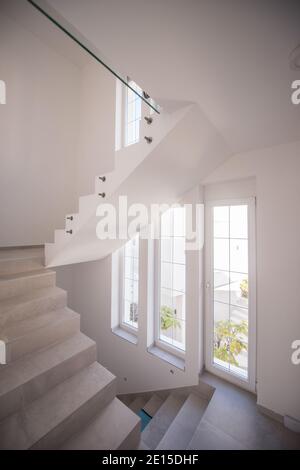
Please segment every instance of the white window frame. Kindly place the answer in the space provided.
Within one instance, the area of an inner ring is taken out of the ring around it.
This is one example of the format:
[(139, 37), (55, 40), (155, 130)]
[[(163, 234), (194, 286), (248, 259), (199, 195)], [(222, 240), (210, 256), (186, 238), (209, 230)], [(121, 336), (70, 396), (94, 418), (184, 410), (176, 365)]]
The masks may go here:
[[(125, 278), (125, 244), (119, 251), (118, 265), (119, 277), (119, 290), (118, 294), (119, 298), (118, 306), (119, 314), (119, 324), (120, 328), (132, 334), (137, 335), (139, 328), (129, 324), (124, 321), (124, 300)], [(140, 253), (141, 245), (139, 239), (139, 253), (138, 257), (139, 261), (139, 269), (138, 290), (138, 316), (139, 318), (140, 302)]]
[[(123, 110), (124, 108), (123, 117), (123, 143), (124, 147), (129, 147), (136, 144), (140, 142), (141, 124), (141, 118), (138, 120), (130, 121), (132, 122), (139, 121), (139, 139), (133, 142), (129, 143), (128, 143), (127, 139), (128, 131), (128, 124), (127, 120), (128, 112), (128, 93), (131, 92), (133, 93), (131, 89), (126, 86), (122, 89), (124, 90), (123, 97)], [(141, 106), (141, 116), (142, 114), (142, 99), (137, 95), (135, 95), (135, 100), (140, 100)], [(132, 80), (128, 78), (128, 80), (129, 86), (132, 82), (133, 83), (132, 87), (136, 86), (140, 88), (136, 83)]]
[[(175, 346), (168, 343), (160, 339), (160, 301), (161, 279), (161, 217), (160, 217), (159, 221), (159, 225), (158, 229), (159, 237), (155, 242), (154, 251), (154, 270), (155, 274), (154, 287), (155, 291), (154, 298), (154, 345), (160, 349), (165, 351), (178, 357), (184, 359), (186, 355), (186, 349), (184, 350), (180, 349)], [(187, 304), (186, 299), (186, 291), (185, 294), (185, 310), (186, 314), (185, 323), (187, 319), (187, 312), (186, 308)], [(185, 263), (185, 279), (187, 279), (187, 263)], [(185, 329), (185, 336), (186, 334), (186, 327)], [(185, 343), (186, 346), (186, 340)]]
[[(207, 258), (206, 265), (206, 279), (205, 284), (206, 288), (205, 303), (205, 367), (208, 371), (225, 379), (245, 389), (256, 392), (256, 228), (255, 219), (256, 199), (252, 197), (250, 198), (209, 201), (206, 206), (206, 221), (207, 225), (206, 238), (206, 254)], [(214, 265), (213, 258), (213, 236), (214, 232), (213, 225), (213, 208), (221, 206), (232, 206), (235, 205), (248, 205), (248, 273), (249, 287), (248, 310), (248, 379), (244, 378), (233, 372), (228, 372), (221, 366), (213, 362), (213, 345), (214, 323), (214, 309), (213, 302), (214, 298), (213, 277)]]

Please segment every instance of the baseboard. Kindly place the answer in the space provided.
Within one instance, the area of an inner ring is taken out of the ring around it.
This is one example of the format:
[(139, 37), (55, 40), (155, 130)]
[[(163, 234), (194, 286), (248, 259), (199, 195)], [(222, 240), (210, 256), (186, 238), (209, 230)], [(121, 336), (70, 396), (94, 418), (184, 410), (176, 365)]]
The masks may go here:
[(257, 404), (257, 409), (263, 414), (278, 422), (282, 424), (284, 424), (284, 417), (281, 415), (261, 405)]
[(296, 433), (300, 433), (300, 421), (294, 418), (287, 415), (285, 415), (284, 418), (284, 423), (285, 427)]

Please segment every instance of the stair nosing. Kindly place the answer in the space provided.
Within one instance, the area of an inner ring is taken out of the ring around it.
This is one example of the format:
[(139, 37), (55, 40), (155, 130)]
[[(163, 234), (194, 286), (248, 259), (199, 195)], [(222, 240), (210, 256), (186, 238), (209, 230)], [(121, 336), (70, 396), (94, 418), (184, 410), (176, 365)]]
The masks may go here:
[(19, 280), (26, 279), (31, 279), (37, 277), (46, 277), (50, 275), (55, 275), (56, 273), (55, 271), (50, 269), (51, 268), (42, 268), (42, 267), (39, 269), (21, 272), (10, 273), (4, 274), (0, 274), (0, 285), (1, 287), (1, 283), (12, 282)]

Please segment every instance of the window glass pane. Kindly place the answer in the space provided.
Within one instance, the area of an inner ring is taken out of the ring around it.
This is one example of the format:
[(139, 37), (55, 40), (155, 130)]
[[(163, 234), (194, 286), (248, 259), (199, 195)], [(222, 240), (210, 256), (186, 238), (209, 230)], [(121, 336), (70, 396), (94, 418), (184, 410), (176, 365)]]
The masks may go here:
[(231, 330), (231, 346), (232, 356), (230, 366), (230, 370), (235, 373), (239, 374), (246, 378), (247, 378), (248, 374), (248, 310), (246, 309), (231, 306), (230, 314)]
[(135, 120), (135, 102), (130, 102), (132, 103), (128, 103), (128, 117), (127, 115), (128, 123), (134, 122), (133, 121)]
[(172, 209), (174, 221), (173, 236), (176, 237), (184, 237), (185, 235), (185, 211), (184, 207), (177, 207)]
[(221, 271), (214, 271), (214, 300), (221, 302), (229, 303), (229, 294), (230, 280), (230, 276), (229, 272)]
[(133, 261), (133, 279), (137, 281), (138, 281), (139, 277), (139, 262), (138, 258), (134, 258)]
[(228, 238), (229, 236), (229, 207), (227, 206), (221, 206), (219, 207), (214, 207), (214, 237)]
[(214, 318), (215, 324), (221, 321), (228, 321), (229, 319), (229, 314), (230, 310), (229, 308), (229, 304), (224, 303), (222, 302), (214, 301)]
[(214, 363), (218, 364), (227, 369), (229, 369), (229, 364), (227, 360), (228, 348), (228, 337), (229, 339), (228, 331), (229, 319), (230, 311), (229, 306), (230, 305), (214, 301)]
[(248, 238), (248, 210), (247, 205), (236, 205), (230, 207), (230, 238)]
[(185, 320), (185, 295), (186, 294), (175, 291), (173, 291), (173, 304), (175, 312), (176, 318), (181, 320)]
[(176, 263), (184, 264), (185, 262), (185, 238), (181, 237), (179, 238), (174, 238), (173, 241), (173, 261)]
[(139, 237), (137, 236), (126, 243), (123, 252), (124, 252), (123, 293), (123, 304), (122, 321), (123, 323), (137, 328), (138, 318), (138, 304), (139, 272)]
[(214, 313), (213, 362), (232, 373), (238, 374), (244, 378), (248, 376), (248, 276), (248, 206), (244, 205), (215, 207), (213, 212), (214, 240), (214, 280), (213, 299)]
[(133, 300), (137, 305), (138, 301), (138, 281), (134, 281), (133, 284)]
[(185, 265), (175, 264), (173, 264), (173, 289), (181, 292), (185, 292)]
[(172, 210), (169, 209), (162, 214), (161, 219), (161, 237), (168, 237), (172, 235), (173, 233), (173, 221)]
[(130, 321), (130, 306), (131, 302), (125, 300), (124, 307), (124, 322), (129, 323)]
[(248, 240), (238, 239), (230, 239), (230, 270), (234, 272), (244, 273), (248, 273)]
[(136, 120), (140, 120), (141, 118), (141, 99), (137, 98), (135, 101), (135, 118)]
[(132, 271), (132, 258), (127, 256), (125, 256), (125, 260), (124, 266), (125, 264), (125, 270), (124, 275), (125, 273), (125, 278), (130, 279)]
[(173, 309), (173, 299), (172, 290), (163, 288), (161, 290), (161, 309), (168, 308)]
[(161, 287), (166, 288), (172, 289), (172, 264), (168, 262), (162, 262), (161, 265)]
[(130, 103), (134, 102), (136, 96), (134, 92), (130, 89), (128, 87), (127, 91), (128, 95), (127, 94), (128, 98), (128, 103)]
[(230, 273), (230, 301), (232, 305), (234, 305), (246, 308), (248, 307), (248, 275), (246, 274)]
[(164, 308), (161, 313), (161, 334), (160, 339), (165, 342), (181, 350), (185, 350), (185, 338), (186, 334), (185, 325), (185, 321), (178, 319), (168, 313)]
[(174, 346), (180, 349), (185, 350), (185, 338), (186, 334), (185, 329), (185, 322), (181, 320), (177, 319), (176, 323), (173, 328), (173, 346)]
[(124, 296), (125, 300), (132, 301), (134, 300), (134, 281), (131, 279), (129, 279), (125, 278), (124, 287)]
[[(140, 137), (140, 131), (141, 109), (141, 98), (134, 93), (131, 89), (127, 89), (127, 93), (126, 97), (127, 101), (126, 106), (125, 132), (126, 141), (125, 144), (130, 145), (138, 142)], [(141, 93), (141, 89), (132, 81), (128, 83), (136, 90)]]
[(159, 339), (181, 350), (185, 350), (185, 321), (186, 317), (185, 276), (186, 263), (185, 250), (185, 219), (184, 208), (173, 208), (165, 212), (161, 217), (161, 238), (160, 281), (160, 302), (159, 313), (160, 317), (159, 328)]
[(220, 270), (229, 271), (229, 240), (227, 239), (214, 239), (214, 269), (216, 270)]
[(136, 237), (132, 239), (132, 256), (136, 258), (140, 257), (139, 256), (139, 238), (137, 235)]
[(173, 324), (173, 320), (169, 321), (168, 314), (164, 311), (166, 310), (162, 310), (161, 315), (160, 335), (160, 339), (165, 342), (171, 345), (173, 344), (173, 331), (174, 329)]
[(134, 143), (135, 141), (135, 123), (134, 121), (130, 123), (128, 123), (127, 128), (127, 143), (128, 145)]
[(134, 121), (134, 130), (135, 142), (138, 142), (139, 140), (139, 132), (140, 126), (139, 121), (135, 120), (137, 121)]
[(161, 239), (161, 260), (171, 262), (172, 260), (172, 238), (163, 238), (165, 239)]

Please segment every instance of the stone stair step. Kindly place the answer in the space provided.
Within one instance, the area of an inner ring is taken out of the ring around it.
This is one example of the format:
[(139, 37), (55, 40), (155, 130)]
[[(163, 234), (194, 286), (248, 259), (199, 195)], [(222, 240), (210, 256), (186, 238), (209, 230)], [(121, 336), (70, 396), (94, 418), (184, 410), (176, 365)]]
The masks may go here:
[(154, 450), (161, 440), (183, 404), (185, 397), (177, 396), (170, 394), (161, 406), (155, 415), (146, 427), (142, 433), (142, 442), (150, 449)]
[(62, 445), (61, 450), (132, 450), (138, 448), (140, 439), (140, 418), (128, 408), (118, 399), (114, 397), (114, 400), (105, 408), (81, 431), (77, 434), (73, 436)]
[(5, 345), (5, 354), (4, 361), (0, 357), (0, 363), (7, 364), (20, 358), (37, 350), (62, 341), (80, 331), (80, 315), (65, 306), (63, 309), (53, 311), (12, 324), (0, 331), (0, 342)]
[(42, 269), (44, 265), (44, 247), (36, 247), (32, 248), (24, 248), (0, 249), (0, 275), (17, 273), (35, 270), (36, 269)]
[(196, 394), (190, 394), (184, 403), (165, 434), (156, 448), (160, 450), (182, 450), (186, 449), (195, 432), (196, 429), (208, 405), (208, 402)]
[(49, 391), (52, 388), (73, 375), (96, 360), (96, 343), (82, 333), (78, 333), (64, 341), (41, 351), (36, 352), (5, 366), (1, 366), (0, 373), (0, 420), (30, 403)]
[(0, 275), (0, 300), (22, 295), (34, 289), (42, 288), (51, 287), (55, 286), (56, 275), (55, 271), (43, 269), (39, 270), (29, 271), (23, 273), (19, 273), (11, 274)]
[(152, 396), (143, 407), (143, 409), (149, 416), (153, 417), (156, 413), (162, 404), (164, 400), (156, 394), (153, 394)]
[(147, 398), (146, 398), (143, 396), (138, 396), (130, 403), (129, 407), (134, 413), (138, 413), (144, 406), (147, 402)]
[(0, 449), (35, 449), (39, 450), (48, 449), (57, 449), (69, 438), (80, 430), (98, 413), (114, 399), (116, 390), (116, 379), (106, 368), (95, 362), (50, 390), (47, 394), (36, 400), (19, 412), (11, 415), (0, 422)]
[(120, 401), (128, 407), (129, 407), (130, 403), (132, 403), (133, 399), (134, 399), (132, 394), (122, 394), (124, 395), (119, 395), (118, 398)]
[(30, 291), (25, 294), (13, 298), (5, 299), (0, 301), (0, 330), (8, 325), (17, 321), (21, 321), (31, 317), (46, 313), (50, 311), (65, 307), (67, 302), (67, 292), (57, 287), (47, 287), (45, 288), (37, 289)]

